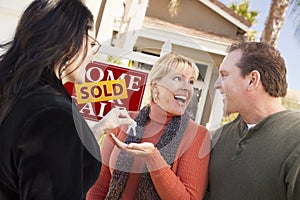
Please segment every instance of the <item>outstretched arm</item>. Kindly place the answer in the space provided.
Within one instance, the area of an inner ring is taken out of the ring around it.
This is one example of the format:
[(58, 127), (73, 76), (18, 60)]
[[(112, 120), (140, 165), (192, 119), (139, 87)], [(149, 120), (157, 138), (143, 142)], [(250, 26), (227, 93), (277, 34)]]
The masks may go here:
[(198, 131), (193, 141), (187, 150), (179, 159), (175, 161), (172, 170), (166, 162), (158, 150), (154, 146), (152, 143), (146, 142), (137, 144), (137, 143), (126, 144), (122, 142), (112, 134), (111, 135), (116, 145), (122, 150), (133, 155), (144, 157), (154, 185), (161, 199), (202, 199), (207, 185), (208, 174), (209, 152), (210, 139), (207, 131), (203, 128), (198, 128)]
[(126, 110), (119, 109), (117, 108), (113, 108), (110, 112), (105, 115), (97, 124), (92, 127), (92, 130), (98, 142), (102, 135), (112, 130), (113, 129), (118, 127), (122, 125), (127, 125), (135, 123), (135, 121), (131, 118)]

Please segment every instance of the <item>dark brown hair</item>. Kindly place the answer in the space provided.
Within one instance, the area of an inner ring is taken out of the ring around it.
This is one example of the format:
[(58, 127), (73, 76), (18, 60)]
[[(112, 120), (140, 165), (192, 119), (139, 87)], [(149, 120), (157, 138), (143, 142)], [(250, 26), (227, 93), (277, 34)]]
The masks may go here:
[[(88, 37), (88, 31), (93, 29), (93, 16), (89, 9), (85, 6), (81, 0), (35, 0), (26, 8), (19, 21), (13, 40), (0, 45), (0, 49), (6, 49), (6, 52), (0, 56), (0, 124), (19, 98), (25, 95), (32, 87), (44, 77), (50, 80), (55, 76), (55, 67), (59, 67), (59, 73), (67, 60), (72, 60), (77, 54), (83, 46), (83, 39)], [(87, 51), (84, 47), (84, 55), (87, 55)]]
[(287, 86), (286, 74), (287, 72), (284, 59), (281, 56), (278, 50), (269, 45), (265, 43), (259, 42), (244, 42), (246, 43), (233, 44), (229, 49), (229, 53), (235, 50), (239, 50), (242, 52), (242, 56), (237, 66), (241, 69), (242, 77), (248, 75), (251, 71), (256, 70), (260, 72), (262, 84), (265, 90), (270, 96), (275, 97), (284, 97), (287, 92)]

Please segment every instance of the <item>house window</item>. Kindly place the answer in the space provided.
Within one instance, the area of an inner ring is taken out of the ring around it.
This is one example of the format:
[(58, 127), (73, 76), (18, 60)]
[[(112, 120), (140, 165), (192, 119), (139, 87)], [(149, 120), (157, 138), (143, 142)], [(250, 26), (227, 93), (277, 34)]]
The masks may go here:
[(198, 107), (198, 106), (200, 99), (202, 90), (203, 89), (199, 88), (194, 87), (194, 93), (192, 98), (186, 110), (191, 119), (195, 121), (197, 113)]
[[(138, 64), (138, 68), (141, 69), (149, 71), (151, 71), (153, 65), (148, 64), (139, 62)], [(143, 51), (140, 52), (142, 53), (158, 57), (158, 59), (160, 55), (159, 54), (151, 53)]]
[(204, 81), (206, 74), (208, 66), (204, 64), (196, 63), (197, 66), (199, 70), (199, 75), (197, 80), (203, 82), (204, 82)]

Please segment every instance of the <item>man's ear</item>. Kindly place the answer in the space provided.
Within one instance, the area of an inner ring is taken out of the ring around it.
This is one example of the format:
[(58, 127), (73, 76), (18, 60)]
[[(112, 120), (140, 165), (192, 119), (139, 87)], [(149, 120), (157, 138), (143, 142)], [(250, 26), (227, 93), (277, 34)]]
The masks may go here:
[(248, 89), (250, 89), (248, 90), (254, 89), (258, 87), (261, 80), (261, 76), (259, 71), (257, 70), (253, 70), (253, 72), (252, 70), (248, 76), (247, 75), (249, 83)]

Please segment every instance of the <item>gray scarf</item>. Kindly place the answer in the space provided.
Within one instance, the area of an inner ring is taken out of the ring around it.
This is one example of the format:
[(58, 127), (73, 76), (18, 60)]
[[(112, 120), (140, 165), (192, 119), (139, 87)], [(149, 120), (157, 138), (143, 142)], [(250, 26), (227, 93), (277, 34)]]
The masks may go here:
[[(184, 131), (187, 126), (189, 119), (188, 115), (186, 113), (181, 116), (174, 116), (167, 125), (161, 137), (156, 146), (167, 163), (172, 167), (176, 154), (179, 145), (183, 135)], [(115, 168), (113, 172), (108, 193), (106, 197), (107, 200), (117, 200), (121, 199), (122, 194), (127, 182), (129, 175), (130, 170), (134, 161), (134, 157), (122, 151), (121, 151), (118, 157)], [(149, 200), (147, 199), (155, 200), (160, 198), (156, 191), (148, 171), (145, 164), (143, 174), (142, 174), (139, 182), (137, 195), (136, 198), (138, 200)], [(130, 132), (124, 141), (128, 144), (133, 142), (139, 144), (143, 136), (147, 120), (149, 119), (150, 105), (147, 105), (141, 110), (135, 119), (137, 123), (136, 132), (136, 137)]]

